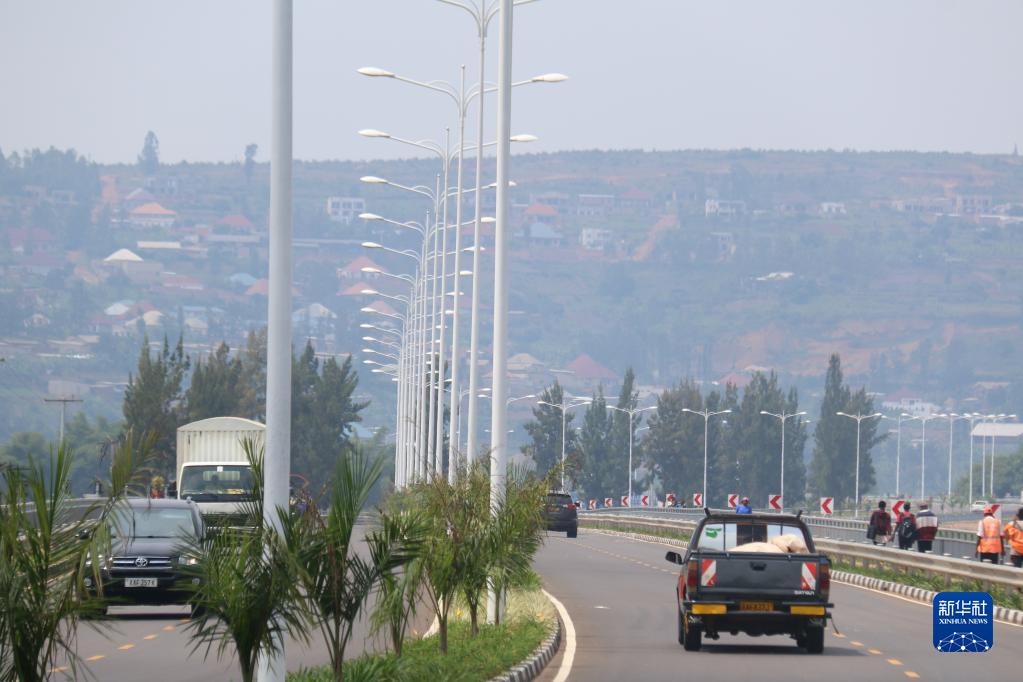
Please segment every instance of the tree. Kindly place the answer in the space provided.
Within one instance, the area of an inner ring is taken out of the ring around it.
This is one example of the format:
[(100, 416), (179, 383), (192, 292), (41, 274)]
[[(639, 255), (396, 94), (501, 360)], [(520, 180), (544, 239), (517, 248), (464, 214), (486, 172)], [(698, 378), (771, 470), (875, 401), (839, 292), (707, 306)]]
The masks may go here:
[[(825, 392), (821, 404), (820, 415), (814, 431), (814, 448), (810, 467), (809, 486), (814, 494), (830, 496), (837, 500), (850, 499), (855, 493), (856, 424), (854, 420), (838, 415), (839, 411), (851, 414), (869, 414), (874, 411), (873, 401), (862, 387), (855, 395), (844, 385), (840, 357), (834, 353), (830, 358), (825, 383)], [(860, 493), (869, 490), (874, 484), (875, 476), (870, 453), (872, 447), (882, 441), (885, 436), (877, 436), (878, 419), (862, 420), (860, 435)]]
[(698, 410), (703, 409), (703, 398), (696, 384), (690, 378), (676, 386), (662, 392), (657, 401), (657, 409), (648, 420), (649, 430), (643, 441), (643, 453), (649, 465), (660, 477), (666, 491), (674, 491), (683, 496), (702, 488), (703, 444), (703, 420), (683, 412), (683, 408)]
[(246, 144), (244, 155), (244, 172), (246, 184), (250, 184), (255, 167), (255, 159), (258, 149), (258, 145), (254, 143)]
[(137, 373), (129, 374), (129, 381), (124, 394), (122, 410), (125, 419), (124, 428), (138, 433), (149, 432), (156, 437), (155, 455), (158, 463), (164, 470), (169, 470), (173, 462), (176, 446), (176, 430), (181, 422), (182, 381), (189, 367), (189, 359), (183, 352), (183, 338), (179, 338), (174, 350), (170, 349), (166, 336), (161, 351), (154, 354), (151, 349), (147, 335), (143, 342), (138, 361)]
[(330, 474), (336, 460), (349, 440), (352, 423), (362, 420), (359, 412), (370, 403), (354, 401), (353, 394), (359, 384), (350, 356), (340, 366), (334, 358), (329, 358), (321, 368), (311, 341), (308, 341), (302, 355), (293, 360), (292, 379), (292, 419), (291, 440), (294, 471), (304, 475), (311, 480), (325, 480)]
[(613, 419), (607, 407), (602, 384), (593, 395), (593, 400), (583, 414), (583, 424), (579, 437), (579, 441), (583, 459), (583, 467), (582, 482), (587, 497), (605, 497), (620, 489), (625, 477), (626, 464), (620, 451), (613, 450), (612, 441)]
[(542, 475), (561, 464), (563, 437), (564, 433), (564, 450), (566, 457), (566, 478), (570, 478), (569, 472), (578, 469), (568, 461), (571, 453), (573, 461), (577, 459), (578, 448), (576, 432), (570, 425), (574, 417), (571, 411), (567, 411), (563, 416), (561, 407), (551, 407), (562, 405), (568, 395), (556, 379), (554, 384), (544, 390), (540, 397), (540, 402), (547, 404), (538, 404), (532, 408), (534, 419), (523, 426), (531, 438), (533, 443), (522, 448), (523, 453), (530, 455), (535, 462), (537, 471)]
[(195, 361), (190, 384), (185, 396), (184, 413), (186, 423), (217, 416), (247, 416), (242, 412), (243, 382), (241, 358), (231, 358), (229, 345), (222, 342), (204, 363), (201, 359)]
[(141, 169), (146, 176), (150, 176), (155, 175), (159, 168), (159, 142), (156, 134), (152, 131), (148, 131), (145, 137), (143, 147), (138, 157), (138, 163)]
[(0, 461), (20, 465), (26, 465), (31, 461), (40, 461), (45, 458), (49, 450), (49, 446), (45, 438), (42, 434), (34, 432), (17, 432), (12, 435), (10, 442), (0, 449)]
[(266, 374), (267, 358), (267, 327), (249, 332), (244, 353), (241, 356), (242, 369), (239, 402), (239, 411), (244, 416), (261, 422), (265, 421)]

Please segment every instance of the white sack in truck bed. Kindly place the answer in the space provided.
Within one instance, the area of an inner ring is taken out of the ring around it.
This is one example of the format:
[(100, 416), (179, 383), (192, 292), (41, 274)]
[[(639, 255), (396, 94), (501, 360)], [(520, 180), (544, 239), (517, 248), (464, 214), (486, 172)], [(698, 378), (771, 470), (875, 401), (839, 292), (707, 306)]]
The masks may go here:
[(771, 553), (808, 553), (808, 550), (803, 540), (797, 536), (792, 534), (785, 534), (774, 537), (768, 542), (753, 542), (735, 546), (731, 551), (736, 552)]

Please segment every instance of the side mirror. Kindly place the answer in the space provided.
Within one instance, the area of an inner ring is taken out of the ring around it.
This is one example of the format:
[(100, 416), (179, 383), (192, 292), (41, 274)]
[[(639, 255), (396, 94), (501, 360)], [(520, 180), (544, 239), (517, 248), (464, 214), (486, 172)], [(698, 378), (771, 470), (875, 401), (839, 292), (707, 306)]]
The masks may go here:
[(92, 534), (90, 529), (81, 529), (77, 534), (77, 538), (80, 540), (89, 540)]
[(665, 556), (666, 561), (678, 565), (683, 565), (683, 557), (679, 553), (672, 551), (668, 551)]

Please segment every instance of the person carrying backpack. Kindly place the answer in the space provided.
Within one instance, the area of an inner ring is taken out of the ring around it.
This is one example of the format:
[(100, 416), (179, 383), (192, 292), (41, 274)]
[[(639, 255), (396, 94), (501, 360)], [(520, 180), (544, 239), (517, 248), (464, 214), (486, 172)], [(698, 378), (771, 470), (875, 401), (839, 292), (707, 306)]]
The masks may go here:
[(910, 511), (910, 504), (907, 502), (903, 507), (904, 512), (900, 516), (895, 532), (900, 549), (909, 550), (912, 546), (916, 539), (917, 533), (917, 527), (915, 515)]
[(867, 538), (872, 540), (874, 545), (881, 544), (887, 544), (890, 538), (892, 532), (891, 527), (891, 518), (886, 509), (886, 502), (882, 499), (878, 504), (878, 509), (873, 511), (869, 520), (867, 532)]
[(933, 544), (939, 525), (938, 519), (934, 512), (930, 510), (927, 503), (920, 503), (920, 513), (916, 516), (917, 536), (917, 547), (919, 552), (928, 552), (932, 551)]

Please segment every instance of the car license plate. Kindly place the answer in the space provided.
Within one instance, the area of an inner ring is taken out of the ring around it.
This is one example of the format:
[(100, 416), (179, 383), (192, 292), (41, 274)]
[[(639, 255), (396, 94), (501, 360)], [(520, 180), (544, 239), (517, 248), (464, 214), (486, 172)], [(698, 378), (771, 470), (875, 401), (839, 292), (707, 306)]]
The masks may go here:
[(154, 588), (158, 586), (158, 578), (154, 578), (130, 577), (125, 579), (125, 588), (140, 587), (150, 587)]
[(740, 601), (740, 610), (745, 611), (773, 611), (773, 602), (767, 601)]

